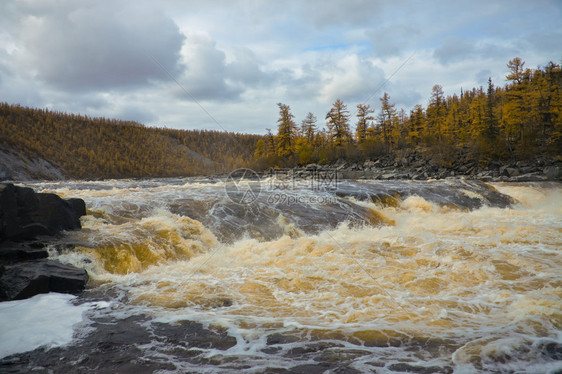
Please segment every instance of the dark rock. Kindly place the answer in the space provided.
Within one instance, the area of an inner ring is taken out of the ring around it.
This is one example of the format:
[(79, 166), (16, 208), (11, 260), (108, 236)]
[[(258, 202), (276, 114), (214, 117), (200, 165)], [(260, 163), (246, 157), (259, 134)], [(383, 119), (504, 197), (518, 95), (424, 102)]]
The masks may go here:
[(17, 206), (15, 188), (14, 184), (0, 184), (0, 242), (4, 238), (10, 237), (14, 235), (18, 232), (18, 226), (15, 218), (17, 217)]
[(339, 177), (341, 173), (341, 179), (356, 179), (363, 178), (364, 176), (364, 172), (359, 170), (353, 170), (345, 169), (340, 171), (342, 172), (338, 174)]
[[(86, 206), (84, 200), (79, 198), (70, 198), (64, 200), (67, 202), (74, 214), (78, 216), (78, 218), (87, 214), (86, 210)], [(80, 223), (78, 219), (78, 225), (80, 229)]]
[(38, 261), (30, 261), (4, 266), (3, 272), (0, 276), (0, 301), (25, 299), (41, 293), (57, 292), (62, 293), (70, 293), (75, 294), (83, 291), (88, 280), (88, 276), (85, 270), (76, 268), (53, 261), (48, 261), (40, 260)]
[(543, 172), (549, 180), (557, 180), (561, 178), (562, 176), (562, 167), (558, 166), (548, 166), (544, 168)]
[(5, 263), (12, 263), (20, 261), (34, 260), (48, 257), (48, 253), (44, 246), (39, 243), (24, 243), (4, 242), (0, 244), (0, 262)]
[(143, 347), (160, 338), (152, 333), (147, 325), (148, 318), (141, 315), (118, 320), (106, 319), (95, 319), (91, 325), (92, 331), (86, 338), (77, 340), (71, 345), (49, 349), (41, 347), (31, 351), (0, 359), (0, 373), (23, 373), (28, 372), (53, 373), (126, 373), (145, 374), (163, 371), (170, 372), (177, 368), (167, 360), (160, 357), (144, 357), (147, 351)]
[(226, 350), (238, 344), (236, 338), (228, 335), (227, 330), (211, 328), (204, 328), (201, 323), (190, 321), (182, 321), (176, 324), (153, 323), (153, 330), (154, 334), (166, 337), (166, 341), (174, 345), (185, 344), (189, 347), (204, 348), (212, 348), (220, 350)]
[(273, 333), (275, 334), (268, 335), (267, 338), (267, 345), (287, 344), (299, 341), (300, 338), (296, 336), (290, 335), (285, 335), (277, 333)]
[(450, 367), (426, 366), (417, 366), (406, 363), (396, 363), (398, 364), (393, 364), (389, 366), (389, 370), (397, 372), (416, 373), (426, 374), (439, 373), (452, 373), (453, 369)]
[[(322, 363), (320, 364), (304, 364), (295, 366), (290, 369), (291, 374), (292, 373), (301, 374), (299, 373), (306, 374), (320, 374), (325, 373), (328, 369), (332, 369), (331, 371), (333, 372), (333, 368), (331, 368), (331, 365)], [(360, 372), (355, 370), (354, 372), (355, 372), (359, 373)]]
[(509, 178), (518, 176), (520, 173), (518, 169), (507, 166), (505, 166), (500, 168), (500, 176), (508, 177)]
[(498, 162), (494, 161), (490, 161), (487, 166), (489, 170), (499, 170), (502, 165)]
[(520, 168), (519, 169), (520, 173), (523, 174), (528, 174), (532, 173), (539, 172), (538, 168), (535, 166), (524, 166)]
[(516, 168), (507, 168), (506, 170), (508, 174), (509, 177), (515, 177), (520, 175), (520, 171)]
[(81, 199), (71, 199), (65, 200), (54, 194), (46, 193), (36, 193), (30, 188), (15, 186), (11, 184), (0, 184), (0, 242), (4, 240), (17, 240), (22, 241), (35, 239), (42, 236), (53, 236), (64, 230), (81, 229), (80, 217), (86, 214), (85, 202)]
[(0, 181), (8, 180), (12, 179), (12, 177), (9, 171), (4, 169), (0, 169)]

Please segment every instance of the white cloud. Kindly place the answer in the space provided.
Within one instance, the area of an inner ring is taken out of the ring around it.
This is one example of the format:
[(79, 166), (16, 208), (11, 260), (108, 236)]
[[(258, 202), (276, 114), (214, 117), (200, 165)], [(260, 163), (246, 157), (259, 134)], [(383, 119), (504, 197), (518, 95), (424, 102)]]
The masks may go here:
[(326, 82), (319, 93), (319, 98), (322, 103), (330, 103), (339, 98), (343, 100), (347, 100), (362, 101), (369, 97), (374, 90), (384, 81), (384, 73), (381, 69), (376, 67), (368, 60), (362, 59), (357, 55), (353, 54), (336, 61), (334, 66), (323, 73)]
[[(203, 34), (189, 34), (182, 48), (182, 60), (186, 67), (184, 74), (179, 79), (180, 83), (183, 87), (186, 90), (198, 100), (217, 99), (231, 99), (238, 96), (240, 92), (226, 82), (228, 74), (227, 70), (225, 53), (216, 48), (216, 43), (210, 36)], [(180, 95), (186, 96), (184, 92), (178, 91)]]
[[(340, 98), (351, 108), (371, 96), (370, 105), (379, 108), (378, 98), (386, 91), (397, 106), (407, 109), (416, 104), (426, 104), (433, 84), (441, 84), (448, 95), (477, 86), (490, 75), (496, 85), (502, 85), (508, 60), (518, 55), (531, 67), (561, 60), (562, 41), (562, 5), (556, 1), (527, 2), (522, 0), (489, 2), (482, 0), (463, 2), (435, 1), (432, 5), (408, 0), (389, 2), (362, 0), (330, 0), (270, 2), (239, 0), (222, 3), (176, 0), (164, 0), (156, 5), (152, 1), (140, 0), (134, 3), (120, 0), (77, 1), (71, 0), (21, 0), (0, 2), (0, 94), (3, 100), (30, 106), (45, 107), (71, 112), (144, 121), (149, 124), (183, 128), (210, 128), (220, 130), (200, 107), (175, 83), (166, 70), (228, 130), (262, 132), (268, 127), (275, 128), (278, 101), (290, 104), (298, 121), (310, 110), (322, 119), (335, 99)], [(413, 52), (415, 57), (377, 91), (380, 86)]]

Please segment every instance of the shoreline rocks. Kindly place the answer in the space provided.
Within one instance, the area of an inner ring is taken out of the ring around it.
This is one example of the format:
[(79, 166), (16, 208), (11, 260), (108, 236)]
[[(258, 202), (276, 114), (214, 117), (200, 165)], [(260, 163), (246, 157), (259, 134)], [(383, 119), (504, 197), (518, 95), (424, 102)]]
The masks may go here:
[(411, 152), (401, 157), (390, 155), (373, 160), (369, 159), (361, 162), (354, 162), (340, 159), (333, 163), (324, 165), (312, 164), (291, 168), (269, 169), (262, 173), (259, 177), (278, 176), (309, 178), (316, 173), (331, 173), (338, 179), (400, 180), (434, 180), (452, 178), (465, 178), (487, 182), (527, 182), (562, 181), (562, 160), (552, 159), (538, 159), (534, 162), (524, 161), (501, 163), (494, 161), (489, 162), (485, 165), (481, 165), (474, 161), (467, 159), (460, 159), (443, 166), (443, 162), (434, 160), (431, 156), (425, 157), (419, 152)]
[(31, 188), (16, 186), (10, 183), (0, 183), (0, 301), (15, 300), (28, 298), (40, 293), (56, 292), (67, 293), (79, 293), (84, 289), (89, 277), (85, 270), (61, 264), (60, 262), (48, 260), (48, 254), (45, 243), (63, 231), (81, 229), (80, 217), (86, 214), (85, 202), (81, 199), (63, 199), (54, 194), (34, 192)]

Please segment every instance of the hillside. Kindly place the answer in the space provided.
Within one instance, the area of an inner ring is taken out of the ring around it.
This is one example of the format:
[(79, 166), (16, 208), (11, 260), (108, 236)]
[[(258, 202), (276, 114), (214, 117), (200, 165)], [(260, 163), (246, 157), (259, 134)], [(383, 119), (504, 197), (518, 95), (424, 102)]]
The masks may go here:
[(63, 175), (68, 178), (100, 179), (104, 178), (160, 177), (187, 176), (223, 172), (252, 163), (255, 145), (261, 136), (201, 130), (179, 130), (152, 128), (133, 122), (102, 118), (93, 118), (86, 116), (0, 103), (0, 177), (19, 179), (58, 179)]

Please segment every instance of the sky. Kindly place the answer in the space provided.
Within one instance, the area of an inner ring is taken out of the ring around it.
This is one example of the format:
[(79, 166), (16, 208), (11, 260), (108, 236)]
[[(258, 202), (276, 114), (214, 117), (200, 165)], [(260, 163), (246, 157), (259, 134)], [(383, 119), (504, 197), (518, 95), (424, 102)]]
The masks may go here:
[(268, 1), (248, 0), (165, 0), (161, 1), (79, 0), (1, 0), (0, 5), (0, 101), (85, 115), (138, 121), (146, 125), (182, 129), (201, 129), (263, 134), (268, 127), (275, 133), (279, 116), (278, 102), (289, 105), (299, 124), (310, 111), (317, 117), (319, 127), (325, 126), (325, 117), (335, 100), (342, 99), (353, 117), (357, 104), (368, 104), (378, 112), (382, 95), (387, 92), (392, 103), (408, 112), (416, 104), (427, 105), (433, 85), (440, 84), (447, 95), (485, 85), (490, 76), (495, 85), (505, 86), (506, 64), (511, 58), (521, 57), (530, 69), (562, 61), (562, 0), (508, 1), (478, 0), (463, 1), (291, 0)]

